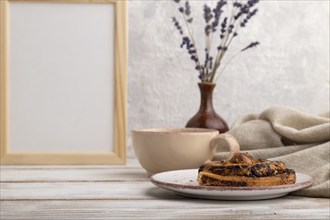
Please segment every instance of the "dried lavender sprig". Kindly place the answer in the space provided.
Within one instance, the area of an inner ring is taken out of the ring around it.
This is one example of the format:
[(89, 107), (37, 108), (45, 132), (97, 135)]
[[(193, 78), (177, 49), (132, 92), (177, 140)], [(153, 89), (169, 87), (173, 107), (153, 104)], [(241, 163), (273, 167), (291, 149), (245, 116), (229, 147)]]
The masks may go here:
[[(228, 47), (227, 42), (229, 38), (230, 34), (229, 32), (232, 32), (233, 27), (232, 26), (229, 28), (227, 28), (227, 32), (225, 29), (225, 32), (221, 33), (220, 37), (221, 41), (220, 45), (222, 49), (220, 51), (218, 48), (218, 51), (213, 69), (211, 74), (210, 81), (212, 82), (216, 73), (217, 70), (221, 63), (221, 61), (226, 52)], [(235, 23), (234, 14), (235, 16), (235, 7), (232, 7), (231, 17), (230, 18), (229, 25), (231, 25)]]
[(203, 10), (204, 10), (204, 14), (203, 15), (206, 23), (209, 23), (210, 21), (213, 17), (211, 9), (207, 4), (205, 4)]
[(251, 48), (255, 47), (260, 44), (257, 40), (256, 42), (253, 42), (251, 43), (247, 46), (241, 50), (241, 52), (245, 51)]
[(180, 46), (182, 49), (185, 45), (186, 47), (186, 48), (189, 54), (192, 55), (196, 55), (197, 49), (196, 51), (195, 47), (189, 38), (189, 37), (186, 36), (182, 38), (182, 42)]
[[(236, 12), (232, 11), (232, 15), (228, 23), (228, 18), (225, 23), (225, 27), (220, 27), (220, 31), (224, 35), (219, 37), (222, 41), (218, 49), (218, 54), (214, 63), (212, 58), (209, 53), (210, 43), (210, 37), (212, 33), (216, 31), (216, 27), (220, 24), (220, 16), (222, 12), (221, 7), (218, 14), (216, 10), (220, 2), (226, 2), (226, 0), (219, 0), (217, 6), (213, 10), (213, 20), (211, 23), (212, 17), (207, 19), (206, 15), (204, 17), (208, 26), (206, 26), (205, 31), (207, 37), (206, 44), (207, 45), (205, 51), (206, 53), (204, 65), (199, 65), (199, 60), (197, 56), (197, 51), (195, 47), (195, 43), (193, 38), (191, 32), (189, 25), (192, 21), (192, 17), (190, 17), (191, 11), (190, 6), (188, 1), (186, 1), (184, 7), (180, 7), (179, 10), (184, 17), (186, 22), (189, 34), (191, 38), (187, 37), (190, 40), (185, 40), (182, 47), (185, 46), (188, 52), (191, 56), (191, 59), (196, 62), (196, 68), (199, 72), (199, 78), (203, 81), (213, 81), (213, 78), (217, 69), (220, 65), (220, 62), (232, 41), (234, 37), (238, 36), (238, 29), (241, 27), (245, 27), (249, 20), (257, 13), (256, 9), (252, 10), (252, 7), (256, 5), (260, 0), (249, 0), (244, 4), (235, 0), (233, 4), (233, 9), (236, 9)], [(260, 42), (254, 42), (249, 45), (241, 50), (240, 53), (250, 48), (257, 46)], [(207, 74), (209, 69), (212, 69), (211, 75)], [(180, 3), (180, 0), (173, 0), (177, 3)], [(203, 11), (209, 13), (209, 10)]]
[(204, 65), (204, 68), (207, 68), (207, 66), (209, 59), (209, 54), (207, 51), (206, 53)]
[(235, 19), (234, 23), (237, 22), (241, 25), (236, 25), (234, 32), (231, 37), (227, 45), (227, 47), (231, 44), (233, 40), (238, 34), (238, 32), (239, 28), (244, 27), (245, 27), (247, 23), (251, 18), (251, 17), (255, 15), (257, 11), (257, 9), (255, 9), (251, 12), (250, 13), (251, 7), (252, 7), (256, 5), (259, 1), (260, 0), (250, 0), (245, 4), (240, 4), (242, 3), (234, 4), (237, 2), (232, 3), (234, 8), (236, 4), (236, 7), (240, 9), (239, 11), (241, 14), (242, 15), (246, 14), (246, 18), (244, 19), (243, 20), (243, 16), (239, 16), (239, 19)]
[[(211, 9), (206, 3), (204, 6), (204, 18), (206, 23), (205, 30), (206, 39), (205, 44), (205, 55), (204, 70), (206, 71), (204, 75), (207, 78), (209, 74), (209, 70), (210, 62), (211, 62), (213, 58), (210, 61), (210, 57), (209, 55), (212, 42), (213, 38), (213, 34), (216, 30), (217, 26), (219, 25), (219, 21), (222, 10), (221, 11), (222, 6), (226, 3), (225, 0), (219, 0), (217, 3), (216, 7), (212, 10)], [(210, 25), (210, 21), (213, 19), (212, 23)]]
[(223, 66), (215, 80), (216, 82), (217, 80), (221, 75), (229, 64), (241, 53), (248, 49), (252, 48), (260, 44), (259, 42), (254, 42), (252, 43), (243, 49), (238, 51), (239, 52), (237, 52), (230, 58), (228, 60)]
[(217, 27), (219, 24), (220, 17), (223, 11), (222, 12), (222, 7), (227, 4), (226, 0), (219, 0), (217, 3), (216, 7), (213, 9), (214, 17), (214, 21), (212, 23), (212, 31), (215, 32), (216, 32)]
[(189, 37), (186, 36), (182, 38), (182, 42), (180, 46), (182, 49), (185, 46), (189, 55), (190, 55), (191, 60), (193, 60), (196, 64), (196, 70), (199, 65), (199, 62), (197, 56), (197, 49), (196, 51), (195, 47), (189, 38)]
[[(236, 20), (242, 16), (242, 15), (247, 14), (247, 16), (251, 17), (252, 16), (248, 14), (250, 14), (250, 10), (260, 1), (258, 0), (248, 0), (246, 4), (244, 4), (236, 2), (233, 3), (233, 7), (236, 7), (240, 9), (238, 13), (235, 16), (235, 20)], [(252, 15), (253, 16), (256, 12), (253, 12)]]
[[(250, 9), (250, 7), (252, 7), (260, 1), (258, 0), (250, 0), (245, 4), (238, 3), (236, 0), (233, 4), (233, 9), (236, 8), (240, 9), (239, 10), (239, 13), (241, 13), (241, 15), (246, 14), (250, 17), (249, 18), (245, 23), (246, 24), (249, 19), (254, 15), (255, 15), (256, 11), (254, 9), (254, 11), (249, 13)], [(233, 23), (230, 25), (229, 25), (227, 33), (226, 32), (227, 37), (224, 44), (226, 46), (224, 47), (229, 47), (234, 37), (235, 38), (238, 34), (238, 28), (242, 26), (238, 25), (237, 25), (235, 30), (233, 31), (235, 24), (237, 21), (236, 17), (235, 16), (231, 18), (234, 18)], [(225, 52), (224, 50), (221, 55), (218, 60), (219, 60), (219, 64), (220, 66), (220, 61), (223, 57)], [(227, 43), (228, 38), (231, 33), (232, 33), (231, 37)], [(232, 15), (234, 15), (234, 12), (232, 12)], [(215, 74), (215, 71), (212, 72)], [(253, 13), (252, 14), (252, 15), (249, 14)], [(217, 65), (216, 69), (218, 67)], [(239, 17), (241, 17), (240, 15)]]
[[(244, 24), (244, 25), (255, 15), (257, 11), (255, 10), (254, 9), (251, 13), (251, 8), (256, 5), (259, 1), (260, 0), (248, 0), (246, 4), (243, 4), (237, 1), (236, 0), (233, 4), (233, 9), (236, 8), (237, 12), (232, 11), (232, 14), (231, 21), (233, 17), (233, 22), (228, 22), (230, 27), (227, 28), (226, 37), (225, 41), (224, 39), (223, 48), (218, 51), (222, 53), (221, 54), (217, 60), (213, 68), (212, 76), (210, 81), (213, 81), (213, 78), (217, 69), (220, 65), (221, 61), (223, 58), (226, 51), (222, 49), (224, 48), (228, 48), (232, 41), (238, 34), (238, 29), (242, 26), (240, 25), (244, 15), (247, 20), (243, 20)], [(241, 51), (240, 52), (244, 51), (250, 48), (257, 46), (260, 43), (252, 42), (254, 43), (249, 45)], [(221, 72), (220, 72), (217, 77), (217, 78), (220, 76)], [(229, 64), (225, 64), (226, 67)], [(231, 24), (234, 26), (230, 26)], [(228, 36), (231, 35), (231, 37)], [(228, 44), (227, 42), (228, 39)], [(222, 70), (224, 69), (223, 67)]]
[(227, 49), (227, 47), (219, 46), (217, 47), (218, 51), (226, 51)]
[(248, 13), (246, 17), (240, 25), (242, 26), (240, 27), (245, 27), (249, 20), (255, 15), (256, 15), (256, 14), (258, 10), (259, 9), (254, 9), (253, 11)]
[(221, 28), (220, 33), (221, 31), (220, 38), (221, 39), (223, 39), (225, 37), (225, 33), (227, 29), (227, 17), (225, 17), (221, 24)]
[[(233, 6), (234, 7), (236, 7), (239, 9), (236, 15), (234, 15), (234, 19), (237, 20), (243, 15), (249, 13), (250, 7), (248, 3), (246, 4), (236, 3), (236, 4), (234, 2)], [(235, 6), (234, 5), (234, 4), (237, 5)]]
[(209, 61), (209, 69), (212, 69), (213, 65), (213, 58), (214, 57), (210, 56)]
[(172, 20), (175, 26), (181, 35), (183, 35), (183, 31), (182, 27), (179, 23), (177, 19), (174, 17), (172, 17)]
[(191, 57), (192, 60), (195, 61), (196, 65), (195, 69), (199, 71), (201, 76), (202, 75), (203, 75), (202, 65), (200, 63), (199, 57), (198, 55), (196, 46), (192, 31), (189, 25), (192, 21), (192, 18), (187, 17), (191, 14), (191, 9), (188, 1), (186, 1), (185, 8), (186, 6), (186, 10), (185, 13), (182, 13), (183, 17), (184, 21), (185, 19), (187, 29), (191, 39), (191, 43), (190, 45), (193, 49), (194, 47), (194, 53)]
[(257, 4), (259, 1), (260, 0), (248, 0), (247, 4), (250, 8)]
[(211, 9), (208, 5), (205, 4), (204, 7), (204, 17), (206, 24), (205, 28), (205, 32), (206, 36), (209, 36), (210, 33), (212, 28), (210, 24), (209, 23), (210, 21), (213, 17)]
[(207, 24), (205, 27), (204, 31), (205, 31), (206, 36), (209, 36), (211, 32), (212, 28), (211, 25)]
[(199, 69), (200, 73), (199, 76), (198, 76), (201, 81), (205, 81), (205, 76), (204, 67), (200, 66)]
[[(251, 13), (250, 11), (251, 7), (255, 6), (259, 1), (260, 0), (250, 0), (245, 4), (243, 4), (236, 1), (233, 3), (233, 7), (236, 7), (240, 9), (238, 15), (234, 16), (235, 22), (237, 21), (240, 25), (238, 25), (236, 26), (233, 34), (227, 45), (228, 46), (230, 45), (234, 37), (238, 36), (238, 31), (240, 27), (245, 27), (248, 21), (257, 13), (257, 9), (254, 9)], [(243, 13), (247, 13), (247, 14), (246, 18), (242, 21), (243, 17), (241, 15), (245, 14)]]
[[(205, 58), (204, 68), (205, 72), (204, 77), (207, 79), (209, 76), (209, 72), (212, 71), (213, 63), (213, 59), (214, 58), (209, 55), (213, 39), (213, 33), (216, 32), (217, 28), (219, 24), (220, 17), (223, 11), (222, 12), (222, 7), (227, 4), (227, 0), (218, 0), (217, 4), (216, 4), (215, 8), (212, 9), (212, 12), (210, 7), (206, 5), (204, 7), (204, 18), (206, 22), (205, 33), (207, 37), (206, 39)], [(210, 25), (210, 22), (213, 17), (213, 20)]]
[(191, 7), (188, 0), (187, 2), (186, 0), (185, 5), (185, 14), (189, 17), (191, 14)]
[(180, 46), (182, 49), (186, 44), (186, 48), (189, 49), (190, 44), (190, 40), (189, 37), (186, 36), (182, 38), (182, 42)]
[[(181, 6), (179, 6), (179, 10), (183, 17), (184, 21), (185, 21), (189, 36), (185, 37), (185, 39), (189, 39), (189, 44), (187, 40), (183, 40), (182, 47), (185, 45), (186, 45), (188, 52), (191, 56), (190, 58), (196, 63), (196, 65), (195, 69), (199, 71), (201, 76), (202, 72), (202, 69), (200, 63), (199, 57), (198, 55), (196, 46), (192, 31), (189, 24), (192, 23), (193, 19), (192, 17), (188, 17), (191, 15), (191, 9), (190, 5), (188, 1), (186, 1), (184, 7), (184, 8)], [(173, 0), (177, 3), (180, 4), (180, 1), (177, 1)]]
[(244, 5), (243, 4), (237, 1), (236, 1), (233, 3), (233, 7), (240, 8)]
[[(179, 7), (179, 12), (187, 16), (187, 18), (183, 18), (189, 23), (192, 23), (193, 19), (192, 17), (188, 17), (191, 15), (191, 9), (190, 5), (188, 1), (186, 1), (185, 6), (186, 7)], [(179, 3), (178, 1), (177, 3)]]
[(228, 27), (228, 34), (231, 34), (233, 32), (234, 24), (230, 24)]

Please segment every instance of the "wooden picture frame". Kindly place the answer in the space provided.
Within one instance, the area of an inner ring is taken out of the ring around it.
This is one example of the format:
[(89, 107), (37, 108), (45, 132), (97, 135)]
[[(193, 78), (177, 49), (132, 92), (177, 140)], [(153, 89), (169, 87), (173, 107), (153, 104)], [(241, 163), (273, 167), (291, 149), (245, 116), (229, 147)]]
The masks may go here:
[[(120, 0), (1, 0), (0, 3), (0, 77), (0, 99), (0, 163), (8, 165), (57, 165), (92, 164), (96, 165), (105, 164), (125, 164), (126, 160), (126, 107), (127, 85), (127, 17), (126, 1)], [(114, 103), (113, 110), (114, 114), (113, 119), (113, 148), (107, 152), (59, 152), (55, 150), (50, 152), (28, 152), (30, 151), (19, 152), (10, 150), (9, 135), (9, 120), (10, 108), (9, 81), (10, 77), (9, 54), (9, 44), (10, 40), (9, 31), (10, 26), (9, 15), (9, 5), (16, 2), (31, 3), (52, 3), (88, 4), (92, 3), (103, 4), (113, 4), (114, 8), (114, 30), (113, 34), (114, 42), (114, 70), (113, 82)]]

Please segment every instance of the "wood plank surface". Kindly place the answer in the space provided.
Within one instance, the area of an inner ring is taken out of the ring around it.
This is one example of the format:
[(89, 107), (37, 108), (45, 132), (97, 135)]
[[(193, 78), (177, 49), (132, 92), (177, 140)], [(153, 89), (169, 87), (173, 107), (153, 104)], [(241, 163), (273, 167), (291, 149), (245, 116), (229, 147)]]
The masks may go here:
[(114, 169), (108, 168), (92, 168), (88, 168), (80, 169), (54, 169), (50, 170), (40, 169), (15, 169), (3, 170), (1, 176), (1, 182), (66, 182), (95, 182), (124, 181), (149, 181), (148, 177), (145, 171), (139, 168), (124, 168), (122, 167)]
[(143, 169), (137, 160), (133, 158), (130, 158), (125, 165), (50, 165), (1, 165), (0, 168), (2, 171), (11, 170), (22, 170), (20, 169), (29, 170), (43, 170), (48, 169), (46, 170), (61, 169), (72, 169), (70, 170), (77, 169), (110, 169), (108, 170), (119, 168), (138, 168)]
[(136, 160), (129, 160), (127, 165), (116, 165), (112, 166), (104, 165), (95, 166), (97, 165), (79, 166), (75, 165), (71, 166), (1, 166), (0, 171), (1, 182), (70, 182), (98, 182), (102, 181), (106, 182), (111, 181), (123, 181), (125, 180), (144, 181), (142, 180), (149, 181), (146, 171), (142, 168)]
[(230, 201), (221, 201), (199, 200), (186, 199), (176, 200), (144, 200), (140, 201), (122, 200), (95, 200), (63, 201), (5, 201), (1, 203), (2, 216), (6, 219), (28, 219), (33, 216), (33, 219), (75, 219), (79, 220), (84, 219), (204, 219), (302, 219), (328, 219), (329, 214), (328, 211), (329, 202), (325, 199), (317, 199), (298, 197), (286, 197), (274, 200), (238, 202)]
[(309, 219), (330, 219), (330, 199), (288, 196), (276, 199), (257, 201), (218, 201), (194, 199), (178, 196), (173, 193), (157, 187), (150, 183), (146, 173), (136, 160), (129, 160), (126, 166), (119, 165), (113, 166), (1, 166), (0, 179), (0, 195), (1, 199), (0, 210), (0, 219), (59, 219), (63, 220), (68, 219), (178, 219)]
[(77, 182), (59, 182), (51, 183), (45, 182), (47, 183), (1, 183), (1, 199), (4, 200), (86, 200), (86, 199), (90, 200), (94, 199), (98, 200), (103, 199), (123, 199), (125, 200), (130, 199), (134, 200), (139, 199), (157, 199), (182, 198), (170, 192), (168, 192), (155, 186), (149, 182)]

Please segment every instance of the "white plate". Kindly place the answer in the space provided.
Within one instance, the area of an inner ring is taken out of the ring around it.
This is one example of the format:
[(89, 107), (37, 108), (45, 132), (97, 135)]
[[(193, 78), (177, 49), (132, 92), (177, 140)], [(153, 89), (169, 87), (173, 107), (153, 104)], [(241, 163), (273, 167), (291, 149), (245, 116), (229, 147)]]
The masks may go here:
[(291, 192), (301, 189), (305, 188), (313, 184), (314, 181), (312, 177), (300, 173), (296, 173), (296, 184), (272, 186), (244, 187), (230, 187), (208, 186), (199, 186), (197, 179), (198, 171), (197, 169), (190, 169), (188, 170), (182, 170), (170, 171), (156, 174), (150, 177), (151, 182), (157, 186), (175, 192), (176, 194), (188, 197), (208, 199), (225, 200), (255, 200), (275, 198), (284, 196)]

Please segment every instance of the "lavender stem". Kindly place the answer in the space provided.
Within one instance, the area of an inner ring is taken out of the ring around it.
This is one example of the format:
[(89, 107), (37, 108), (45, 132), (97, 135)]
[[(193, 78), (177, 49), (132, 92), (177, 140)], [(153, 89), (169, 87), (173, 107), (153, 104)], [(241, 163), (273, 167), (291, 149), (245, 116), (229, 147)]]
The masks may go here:
[(201, 66), (200, 63), (199, 59), (198, 50), (197, 50), (195, 42), (192, 31), (190, 27), (188, 22), (187, 21), (186, 15), (183, 13), (181, 13), (186, 24), (187, 29), (194, 46), (195, 51), (196, 49), (197, 64), (199, 66)]
[(216, 82), (220, 77), (228, 65), (229, 64), (241, 53), (241, 50), (237, 52), (232, 56), (228, 59), (228, 60), (223, 66), (221, 70), (219, 72), (216, 78), (215, 79)]
[[(211, 74), (211, 79), (210, 81), (212, 82), (214, 78), (216, 72), (221, 63), (221, 61), (226, 51), (227, 50), (219, 50), (217, 56), (215, 64), (213, 68), (213, 70)], [(229, 28), (227, 28), (227, 31), (226, 38), (221, 41), (220, 45), (223, 45), (221, 46), (226, 47), (226, 44), (230, 34), (229, 33)], [(233, 25), (235, 23), (233, 22), (235, 11), (233, 6), (232, 11), (232, 12), (230, 20), (229, 25)]]

